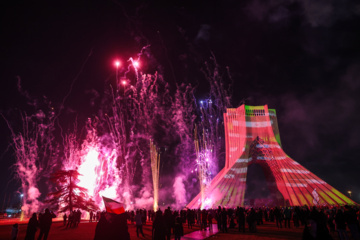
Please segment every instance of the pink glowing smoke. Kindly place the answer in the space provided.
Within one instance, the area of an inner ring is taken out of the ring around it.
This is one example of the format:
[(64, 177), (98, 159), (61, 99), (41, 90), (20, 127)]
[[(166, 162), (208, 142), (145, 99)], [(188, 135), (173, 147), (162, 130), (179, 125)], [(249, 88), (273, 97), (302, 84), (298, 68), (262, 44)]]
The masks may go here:
[(184, 183), (184, 176), (182, 175), (176, 177), (173, 185), (175, 201), (176, 201), (175, 207), (176, 209), (180, 209), (184, 208), (187, 203), (186, 195), (186, 191)]

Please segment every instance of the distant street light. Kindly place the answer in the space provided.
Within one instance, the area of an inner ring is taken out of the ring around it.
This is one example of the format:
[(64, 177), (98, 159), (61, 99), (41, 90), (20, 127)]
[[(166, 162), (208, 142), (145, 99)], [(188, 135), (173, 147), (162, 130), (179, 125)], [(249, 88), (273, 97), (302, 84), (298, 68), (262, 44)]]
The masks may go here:
[(348, 193), (351, 199), (351, 197), (352, 191), (349, 190)]

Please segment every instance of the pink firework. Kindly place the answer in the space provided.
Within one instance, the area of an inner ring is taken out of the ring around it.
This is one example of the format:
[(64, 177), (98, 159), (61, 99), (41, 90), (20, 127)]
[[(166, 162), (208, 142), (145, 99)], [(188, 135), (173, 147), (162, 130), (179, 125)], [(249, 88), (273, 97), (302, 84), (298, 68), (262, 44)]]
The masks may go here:
[(116, 157), (114, 149), (109, 149), (101, 145), (95, 129), (91, 125), (91, 120), (88, 120), (88, 130), (86, 139), (81, 145), (77, 143), (76, 138), (72, 134), (68, 139), (65, 149), (70, 152), (66, 155), (70, 156), (64, 161), (64, 166), (65, 170), (78, 169), (76, 170), (80, 173), (78, 186), (86, 188), (89, 196), (102, 210), (103, 208), (102, 196), (108, 197), (113, 199), (117, 199), (117, 193), (118, 185), (120, 182), (118, 169), (116, 165)]
[(14, 165), (15, 175), (21, 181), (22, 201), (22, 209), (24, 214), (28, 215), (39, 210), (42, 204), (39, 200), (41, 193), (38, 187), (38, 182), (49, 173), (50, 169), (54, 162), (55, 156), (54, 146), (52, 144), (53, 134), (53, 112), (52, 109), (46, 114), (40, 110), (35, 114), (31, 116), (21, 115), (22, 123), (22, 131), (18, 131), (16, 132), (4, 116), (3, 116), (12, 134), (12, 146), (15, 152), (16, 162)]

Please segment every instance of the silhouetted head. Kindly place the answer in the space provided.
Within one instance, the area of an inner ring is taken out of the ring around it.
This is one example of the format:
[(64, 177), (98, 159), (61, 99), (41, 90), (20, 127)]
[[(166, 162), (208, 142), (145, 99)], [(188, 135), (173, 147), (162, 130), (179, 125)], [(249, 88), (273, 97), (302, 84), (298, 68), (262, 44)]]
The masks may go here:
[(45, 210), (45, 213), (50, 213), (49, 209), (47, 207)]
[(162, 211), (160, 210), (159, 209), (156, 213), (156, 217), (162, 217)]
[(105, 216), (106, 212), (101, 212), (100, 215), (100, 219), (102, 220), (106, 220)]
[(36, 218), (37, 217), (36, 213), (33, 213), (32, 216), (32, 218)]

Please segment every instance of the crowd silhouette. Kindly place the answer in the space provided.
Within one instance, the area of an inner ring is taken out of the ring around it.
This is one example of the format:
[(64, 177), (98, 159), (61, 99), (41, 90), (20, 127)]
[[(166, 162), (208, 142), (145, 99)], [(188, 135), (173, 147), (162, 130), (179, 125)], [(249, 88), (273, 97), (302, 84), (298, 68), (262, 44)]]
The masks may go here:
[[(53, 212), (46, 208), (44, 213), (39, 213), (37, 217), (37, 213), (33, 213), (31, 218), (29, 220), (27, 227), (26, 233), (25, 240), (34, 240), (38, 228), (40, 228), (40, 233), (37, 239), (39, 240), (43, 239), (46, 240), (48, 237), (52, 223), (52, 219), (56, 217), (56, 216)], [(12, 234), (12, 239), (17, 239), (17, 233), (15, 237)]]
[[(190, 209), (178, 211), (172, 211), (169, 206), (163, 213), (160, 209), (156, 212), (152, 211), (140, 210), (126, 212), (122, 214), (123, 226), (116, 233), (122, 236), (129, 236), (128, 231), (127, 224), (131, 223), (136, 225), (137, 237), (140, 233), (143, 237), (142, 225), (146, 224), (146, 219), (152, 223), (152, 239), (157, 240), (169, 240), (173, 235), (176, 239), (180, 239), (184, 234), (183, 226), (187, 226), (191, 230), (195, 224), (200, 227), (200, 231), (212, 231), (213, 218), (215, 219), (218, 230), (226, 234), (230, 228), (242, 233), (249, 232), (257, 234), (258, 226), (264, 224), (264, 222), (274, 222), (279, 231), (285, 228), (296, 228), (303, 227), (303, 239), (307, 240), (318, 239), (332, 239), (336, 234), (340, 240), (351, 239), (360, 240), (359, 228), (359, 208), (356, 206), (347, 206), (319, 207), (278, 207), (270, 208), (266, 207), (254, 208), (246, 208), (238, 207), (235, 209), (227, 209), (219, 206), (218, 209)], [(106, 237), (109, 232), (105, 227), (101, 227), (102, 223), (110, 227), (113, 223), (105, 216), (109, 213), (103, 213), (104, 222), (99, 221), (96, 234), (94, 239), (100, 239)], [(121, 239), (130, 239), (122, 237)]]
[[(356, 240), (360, 240), (359, 206), (333, 206), (311, 207), (306, 206), (288, 207), (270, 207), (246, 208), (240, 207), (227, 209), (220, 206), (216, 209), (188, 209), (179, 211), (168, 208), (163, 211), (159, 209), (155, 212), (151, 210), (139, 209), (132, 211), (127, 211), (122, 214), (116, 214), (104, 212), (89, 212), (89, 222), (97, 221), (95, 232), (94, 240), (107, 239), (122, 239), (127, 240), (131, 238), (128, 229), (128, 224), (132, 224), (136, 226), (136, 231), (137, 237), (145, 237), (143, 230), (143, 226), (147, 224), (151, 225), (151, 239), (158, 240), (169, 240), (172, 236), (176, 240), (180, 240), (184, 233), (184, 226), (191, 230), (195, 225), (201, 231), (212, 231), (212, 225), (217, 223), (217, 228), (220, 232), (225, 233), (230, 229), (241, 234), (247, 232), (256, 234), (258, 231), (258, 226), (264, 224), (264, 222), (274, 222), (279, 231), (285, 228), (296, 228), (303, 227), (303, 240), (324, 239), (332, 239), (335, 237), (342, 240), (352, 239)], [(52, 219), (57, 216), (47, 208), (44, 213), (32, 214), (27, 226), (25, 240), (34, 240), (37, 230), (40, 229), (38, 240), (47, 239), (52, 223)], [(75, 210), (63, 215), (63, 225), (65, 228), (75, 228), (79, 225), (82, 214), (80, 210)], [(11, 239), (17, 239), (18, 231), (18, 224), (12, 225)]]

